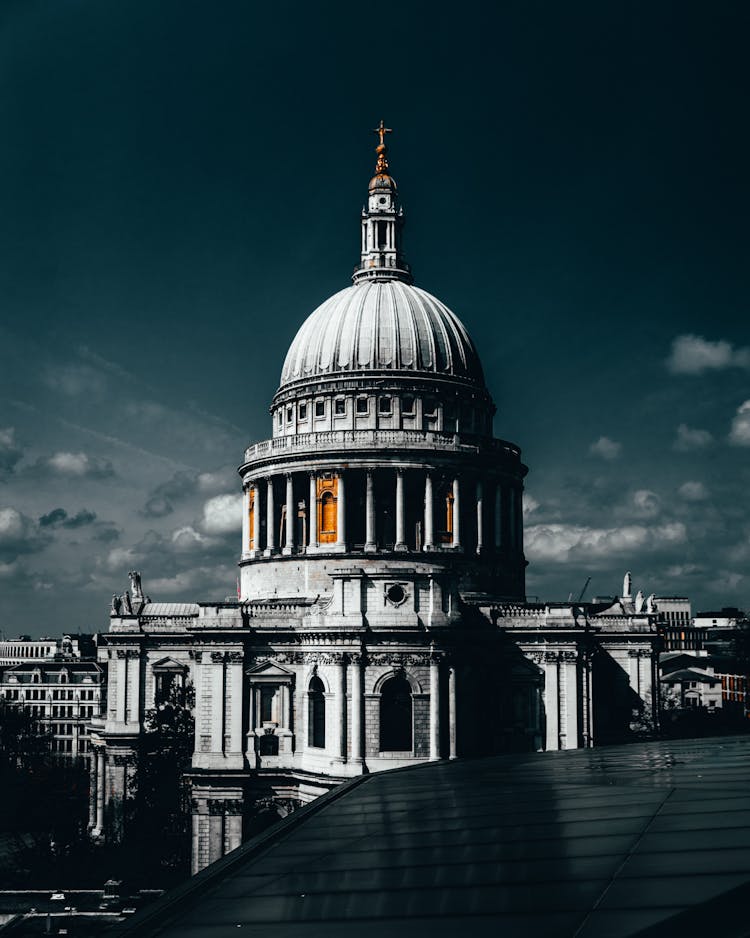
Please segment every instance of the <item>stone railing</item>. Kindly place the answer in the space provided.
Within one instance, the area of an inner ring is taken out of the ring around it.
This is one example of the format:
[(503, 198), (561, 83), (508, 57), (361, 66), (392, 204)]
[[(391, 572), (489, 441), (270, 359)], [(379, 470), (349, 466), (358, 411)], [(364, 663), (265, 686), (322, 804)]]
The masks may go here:
[(331, 430), (276, 437), (249, 446), (245, 452), (245, 462), (292, 453), (318, 453), (343, 449), (374, 450), (388, 449), (407, 450), (433, 449), (455, 452), (477, 453), (483, 451), (504, 453), (517, 460), (520, 456), (520, 449), (504, 440), (433, 431), (388, 429), (364, 430)]

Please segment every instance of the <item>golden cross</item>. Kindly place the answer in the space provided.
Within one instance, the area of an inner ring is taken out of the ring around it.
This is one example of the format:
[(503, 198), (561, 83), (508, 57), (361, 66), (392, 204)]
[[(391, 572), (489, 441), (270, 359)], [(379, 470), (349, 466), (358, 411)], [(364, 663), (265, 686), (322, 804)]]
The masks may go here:
[(381, 119), (380, 123), (378, 128), (374, 129), (374, 133), (378, 134), (380, 138), (380, 145), (384, 145), (384, 137), (386, 133), (391, 133), (393, 129), (385, 127), (383, 119)]

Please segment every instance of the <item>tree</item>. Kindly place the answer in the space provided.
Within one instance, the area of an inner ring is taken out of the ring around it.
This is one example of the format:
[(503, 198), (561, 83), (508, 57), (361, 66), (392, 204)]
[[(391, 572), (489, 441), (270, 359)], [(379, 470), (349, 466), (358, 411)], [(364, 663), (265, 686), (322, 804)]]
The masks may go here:
[[(190, 789), (185, 774), (190, 767), (194, 749), (195, 727), (193, 712), (195, 697), (193, 685), (188, 682), (185, 686), (172, 682), (165, 700), (144, 714), (144, 731), (137, 770), (133, 783), (131, 810), (126, 838), (135, 848), (151, 857), (159, 869), (183, 873), (187, 870), (190, 857)], [(156, 830), (160, 832), (160, 838), (153, 837)]]

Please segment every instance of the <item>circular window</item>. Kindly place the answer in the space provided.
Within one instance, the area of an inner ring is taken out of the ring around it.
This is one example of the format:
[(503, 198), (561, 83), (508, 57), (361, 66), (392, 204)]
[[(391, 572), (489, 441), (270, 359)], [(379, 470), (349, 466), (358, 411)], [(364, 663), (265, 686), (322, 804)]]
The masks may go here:
[(398, 584), (392, 584), (387, 588), (386, 595), (387, 600), (393, 605), (397, 606), (403, 603), (406, 598), (406, 593), (403, 587)]
[(387, 200), (386, 197), (380, 197), (379, 199), (379, 203), (381, 204), (385, 204)]

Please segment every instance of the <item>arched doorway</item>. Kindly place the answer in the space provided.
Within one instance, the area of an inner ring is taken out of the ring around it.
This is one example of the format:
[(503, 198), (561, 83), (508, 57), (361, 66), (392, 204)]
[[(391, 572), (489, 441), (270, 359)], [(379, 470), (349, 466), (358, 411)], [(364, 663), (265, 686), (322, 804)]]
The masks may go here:
[(413, 713), (411, 688), (404, 675), (395, 675), (384, 683), (381, 690), (380, 709), (380, 751), (413, 751)]
[(326, 742), (325, 709), (325, 690), (322, 680), (315, 675), (310, 682), (308, 692), (308, 713), (309, 717), (308, 732), (309, 746), (317, 748), (325, 748)]

